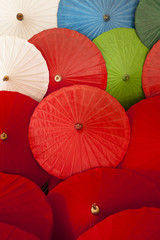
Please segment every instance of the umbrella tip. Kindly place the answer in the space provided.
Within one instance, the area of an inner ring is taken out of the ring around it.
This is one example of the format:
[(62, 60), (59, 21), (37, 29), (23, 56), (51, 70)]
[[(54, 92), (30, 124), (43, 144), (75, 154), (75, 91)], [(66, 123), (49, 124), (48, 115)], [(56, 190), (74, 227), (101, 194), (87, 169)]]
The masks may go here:
[(4, 76), (3, 79), (3, 81), (8, 81), (9, 80), (9, 76)]
[(8, 137), (9, 136), (5, 133), (2, 133), (0, 136), (1, 141), (2, 140), (6, 140)]
[(54, 79), (56, 82), (60, 82), (62, 80), (62, 76), (60, 75), (56, 75), (54, 78)]
[(24, 18), (22, 13), (17, 13), (17, 17), (16, 15), (17, 20), (22, 21), (23, 19)]
[(75, 129), (78, 130), (82, 130), (83, 126), (81, 123), (76, 123), (75, 125)]
[(110, 16), (107, 14), (106, 13), (103, 17), (104, 21), (106, 21), (106, 22), (110, 20)]
[(99, 214), (100, 210), (98, 206), (97, 206), (95, 202), (93, 205), (92, 203), (92, 207), (91, 210), (92, 214), (96, 215)]
[(124, 81), (128, 81), (130, 78), (131, 77), (127, 74), (125, 74), (123, 78)]

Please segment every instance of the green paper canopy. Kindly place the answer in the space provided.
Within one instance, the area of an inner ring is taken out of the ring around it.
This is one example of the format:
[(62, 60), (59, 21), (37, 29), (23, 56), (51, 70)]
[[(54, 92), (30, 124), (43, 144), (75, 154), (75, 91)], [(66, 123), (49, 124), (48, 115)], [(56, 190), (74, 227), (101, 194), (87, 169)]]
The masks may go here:
[(107, 69), (108, 73), (108, 81), (106, 91), (108, 92), (119, 101), (126, 110), (133, 105), (144, 98), (144, 94), (142, 88), (142, 71), (144, 62), (147, 54), (149, 50), (142, 43), (137, 36), (134, 29), (121, 28), (117, 28), (104, 33), (99, 36), (93, 41), (97, 46), (100, 50), (106, 62)]
[(139, 4), (136, 10), (135, 19), (136, 32), (143, 43), (144, 44), (149, 48), (153, 48), (152, 47), (160, 38), (160, 0), (140, 0)]

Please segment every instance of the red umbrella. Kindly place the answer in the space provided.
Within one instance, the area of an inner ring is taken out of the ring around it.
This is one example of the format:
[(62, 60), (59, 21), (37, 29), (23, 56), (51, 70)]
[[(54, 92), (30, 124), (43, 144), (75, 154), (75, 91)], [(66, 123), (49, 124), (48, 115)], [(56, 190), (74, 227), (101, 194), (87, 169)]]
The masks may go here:
[(36, 240), (40, 239), (38, 238), (32, 234), (29, 233), (20, 229), (15, 226), (6, 224), (4, 223), (0, 223), (0, 239), (3, 240)]
[(19, 174), (28, 178), (34, 181), (41, 186), (48, 180), (50, 176), (42, 169), (35, 160), (33, 156), (29, 147), (28, 136), (28, 127), (31, 116), (34, 110), (38, 103), (34, 100), (27, 96), (16, 92), (0, 91), (0, 152), (0, 171), (2, 172)]
[(51, 238), (52, 229), (53, 225), (53, 218), (51, 208), (47, 201), (46, 197), (36, 184), (22, 177), (17, 175), (12, 175), (0, 173), (0, 178), (0, 221), (5, 223), (17, 226), (23, 230), (33, 234), (38, 237), (42, 240), (46, 240)]
[(159, 240), (160, 238), (160, 210), (155, 208), (143, 208), (136, 210), (132, 210), (130, 209), (110, 216), (103, 221), (96, 225), (81, 236), (77, 239), (80, 240), (115, 240), (145, 240), (150, 239)]
[(159, 145), (160, 139), (160, 129), (159, 125), (160, 121), (160, 96), (154, 96), (156, 97), (149, 98), (138, 103), (130, 108), (127, 113), (130, 121), (131, 129), (131, 138), (129, 146), (127, 152), (123, 161), (119, 167), (122, 168), (133, 170), (140, 174), (144, 175), (154, 181), (160, 186), (160, 149)]
[(93, 86), (98, 87), (105, 90), (107, 82), (107, 74), (105, 62), (103, 58), (101, 53), (94, 43), (85, 36), (75, 31), (67, 29), (59, 28), (52, 29), (46, 30), (36, 35), (28, 41), (35, 45), (41, 52), (47, 63), (49, 69), (50, 77), (50, 81), (48, 90), (47, 94), (62, 87), (69, 86), (75, 84), (85, 84)]
[(129, 171), (117, 169), (105, 168), (97, 168), (71, 177), (57, 186), (49, 193), (48, 198), (53, 209), (55, 222), (54, 235), (55, 239), (62, 240), (60, 239), (70, 240), (75, 239), (94, 225), (113, 213), (131, 208), (137, 208), (146, 206), (153, 207), (160, 207), (160, 192), (156, 185), (144, 178)]
[(147, 57), (143, 67), (142, 81), (144, 93), (147, 98), (150, 97), (160, 94), (160, 39), (152, 48)]
[(61, 178), (66, 178), (74, 174), (88, 169), (102, 166), (107, 167), (116, 167), (122, 159), (128, 146), (130, 135), (130, 128), (127, 116), (119, 102), (106, 92), (94, 87), (89, 86), (75, 85), (76, 86), (67, 87), (52, 93), (39, 104), (34, 113), (31, 119), (29, 130), (29, 139), (31, 148), (35, 158), (44, 169), (51, 174)]

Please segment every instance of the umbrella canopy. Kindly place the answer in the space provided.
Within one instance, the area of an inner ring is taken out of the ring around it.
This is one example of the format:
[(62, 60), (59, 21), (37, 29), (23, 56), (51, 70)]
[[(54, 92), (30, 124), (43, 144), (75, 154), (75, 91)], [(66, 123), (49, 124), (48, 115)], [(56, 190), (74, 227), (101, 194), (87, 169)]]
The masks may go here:
[(26, 240), (38, 240), (38, 238), (32, 234), (31, 234), (16, 227), (12, 225), (9, 225), (4, 223), (0, 223), (0, 239), (3, 240), (23, 240), (21, 239)]
[(140, 0), (140, 1), (135, 14), (135, 21), (136, 31), (139, 37), (143, 43), (145, 45), (149, 48), (151, 48), (160, 38), (160, 16), (159, 14), (160, 10), (160, 6), (159, 1), (155, 0)]
[(52, 230), (53, 226), (53, 220), (52, 211), (50, 206), (44, 194), (37, 185), (30, 181), (20, 176), (0, 173), (0, 183), (1, 181), (0, 188), (0, 221), (9, 224), (14, 225), (23, 230), (33, 234), (42, 240), (51, 239)]
[(38, 1), (34, 0), (12, 0), (8, 1), (0, 0), (0, 6), (1, 4), (0, 13), (0, 35), (7, 35), (16, 36), (21, 38), (28, 39), (32, 37), (35, 34), (45, 29), (47, 29), (52, 28), (57, 26), (57, 12), (59, 1), (60, 0), (42, 0)]
[(48, 65), (50, 75), (50, 79), (49, 86), (47, 94), (62, 87), (69, 86), (75, 84), (85, 84), (93, 86), (98, 87), (105, 90), (107, 83), (107, 73), (105, 63), (101, 53), (97, 47), (85, 36), (75, 31), (67, 29), (52, 29), (41, 32), (28, 41), (33, 44), (40, 50)]
[(137, 102), (144, 98), (144, 94), (142, 88), (142, 71), (144, 62), (147, 54), (149, 50), (143, 45), (137, 36), (134, 29), (129, 29), (122, 28), (118, 29), (114, 29), (103, 34), (99, 36), (93, 41), (101, 51), (106, 63), (108, 74), (108, 79), (106, 91), (116, 98), (117, 98), (124, 108), (127, 109)]
[(48, 180), (50, 176), (40, 167), (34, 158), (30, 149), (28, 139), (28, 129), (30, 118), (34, 110), (38, 103), (34, 100), (29, 97), (16, 92), (0, 91), (0, 152), (0, 171), (2, 172), (19, 174), (28, 178), (34, 181), (41, 186)]
[(128, 146), (130, 135), (130, 126), (125, 112), (117, 100), (104, 91), (90, 86), (75, 85), (70, 87), (64, 88), (52, 93), (39, 104), (32, 117), (29, 128), (29, 136), (30, 146), (35, 157), (35, 158), (39, 163), (47, 172), (60, 178), (66, 178), (74, 174), (88, 169), (102, 166), (109, 167), (114, 167), (118, 165), (123, 158), (124, 155)]
[(131, 127), (131, 138), (129, 146), (126, 154), (123, 161), (119, 167), (121, 168), (130, 169), (135, 171), (148, 177), (154, 181), (160, 186), (160, 149), (159, 145), (160, 139), (160, 130), (159, 126), (160, 120), (160, 95), (142, 101), (137, 104), (128, 110), (127, 114), (129, 118)]
[(126, 27), (127, 28), (134, 28), (134, 18), (135, 10), (138, 4), (139, 0), (120, 0), (122, 1), (116, 0), (80, 0), (75, 2), (75, 0), (61, 0), (59, 5), (58, 14), (58, 27), (62, 28), (67, 28), (75, 30), (85, 35), (92, 40), (93, 39), (104, 32), (114, 28)]
[(107, 168), (97, 168), (71, 177), (57, 186), (49, 193), (48, 198), (51, 204), (54, 214), (55, 223), (54, 234), (55, 239), (61, 240), (62, 239), (70, 240), (77, 239), (77, 237), (96, 224), (112, 214), (123, 210), (147, 206), (152, 207), (160, 207), (160, 192), (156, 185), (144, 178), (129, 171)]
[(33, 45), (29, 43), (25, 40), (15, 37), (0, 37), (0, 90), (4, 90), (18, 92), (27, 95), (31, 97), (37, 101), (41, 101), (47, 91), (49, 79), (49, 74), (46, 62), (45, 61), (41, 54)]
[(160, 39), (153, 47), (148, 54), (145, 62), (143, 68), (142, 80), (143, 88), (144, 92), (146, 97), (151, 97), (160, 94)]
[(89, 239), (96, 240), (136, 240), (145, 240), (150, 239), (159, 240), (160, 234), (160, 210), (155, 208), (140, 208), (142, 209), (132, 210), (130, 209), (113, 215), (107, 218), (103, 221), (96, 225), (81, 236), (77, 239), (80, 240), (91, 240)]

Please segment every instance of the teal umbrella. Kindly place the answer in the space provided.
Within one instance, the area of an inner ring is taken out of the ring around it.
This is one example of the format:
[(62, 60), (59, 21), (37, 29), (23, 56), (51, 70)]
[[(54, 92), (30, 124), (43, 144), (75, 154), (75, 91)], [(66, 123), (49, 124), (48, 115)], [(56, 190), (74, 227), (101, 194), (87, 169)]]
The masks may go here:
[(148, 52), (148, 48), (144, 46), (137, 36), (134, 29), (121, 28), (117, 28), (104, 33), (99, 36), (93, 41), (97, 46), (100, 50), (106, 62), (108, 73), (108, 81), (106, 91), (108, 92), (120, 102), (125, 109), (127, 109), (131, 106), (144, 98), (144, 94), (142, 88), (142, 72), (143, 66), (146, 56)]
[(143, 43), (144, 44), (149, 48), (153, 48), (152, 47), (159, 39), (160, 41), (160, 1), (158, 0), (140, 0), (139, 4), (136, 11), (135, 17), (135, 21), (136, 31), (139, 37)]

